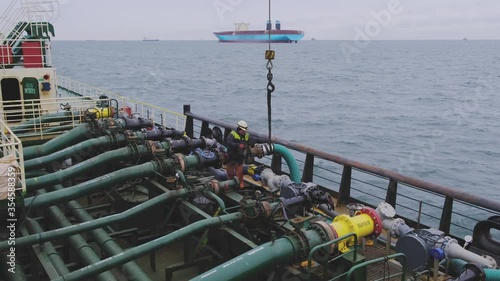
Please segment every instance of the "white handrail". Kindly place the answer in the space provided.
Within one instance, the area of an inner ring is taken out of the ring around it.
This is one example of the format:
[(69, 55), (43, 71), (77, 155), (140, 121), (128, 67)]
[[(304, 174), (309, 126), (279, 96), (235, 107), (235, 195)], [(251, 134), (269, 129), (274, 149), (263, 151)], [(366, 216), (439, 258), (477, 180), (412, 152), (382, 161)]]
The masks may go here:
[(43, 140), (55, 137), (65, 131), (75, 127), (92, 115), (97, 119), (102, 118), (112, 117), (113, 111), (108, 106), (103, 107), (102, 104), (109, 104), (111, 100), (96, 100), (80, 96), (73, 97), (47, 98), (9, 101), (3, 101), (0, 110), (0, 120), (9, 125), (11, 131), (15, 132), (20, 138), (29, 138)]
[[(15, 161), (17, 165), (8, 168), (13, 170), (8, 173), (15, 172), (15, 177), (17, 184), (17, 190), (21, 190), (23, 195), (26, 194), (25, 174), (24, 169), (24, 160), (22, 144), (18, 137), (16, 136), (2, 120), (0, 120), (0, 150), (3, 157), (11, 157), (13, 161)], [(8, 178), (2, 179), (0, 180), (9, 182), (11, 177), (7, 176)], [(3, 190), (0, 191), (4, 192)]]
[(105, 96), (110, 99), (115, 100), (118, 102), (120, 109), (130, 108), (133, 113), (141, 115), (144, 118), (150, 119), (157, 124), (170, 128), (174, 128), (178, 130), (184, 130), (186, 121), (186, 117), (184, 114), (172, 111), (150, 104), (119, 95), (106, 90), (90, 86), (75, 80), (62, 76), (57, 76), (57, 84), (60, 91), (59, 93), (63, 92), (90, 97), (97, 100), (101, 96)]

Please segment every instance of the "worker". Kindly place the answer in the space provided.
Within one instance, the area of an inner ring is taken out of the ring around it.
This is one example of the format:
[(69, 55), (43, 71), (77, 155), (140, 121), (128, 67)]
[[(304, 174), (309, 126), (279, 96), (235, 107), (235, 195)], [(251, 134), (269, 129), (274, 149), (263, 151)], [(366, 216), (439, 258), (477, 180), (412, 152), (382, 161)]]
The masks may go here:
[(236, 174), (239, 182), (239, 188), (242, 189), (244, 188), (243, 174), (243, 164), (245, 159), (245, 155), (244, 155), (246, 147), (249, 145), (250, 137), (249, 133), (247, 132), (248, 126), (245, 121), (242, 120), (237, 123), (237, 126), (235, 130), (231, 131), (227, 138), (227, 145), (228, 161), (226, 165), (226, 170), (228, 175), (228, 179), (233, 179)]

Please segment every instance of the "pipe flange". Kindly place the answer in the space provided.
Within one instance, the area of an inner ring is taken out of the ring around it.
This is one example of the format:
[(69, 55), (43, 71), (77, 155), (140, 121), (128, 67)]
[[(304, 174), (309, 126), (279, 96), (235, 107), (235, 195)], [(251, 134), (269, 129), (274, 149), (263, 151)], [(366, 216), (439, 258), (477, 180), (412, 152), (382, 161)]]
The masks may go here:
[(188, 137), (188, 136), (185, 136), (181, 137), (180, 141), (184, 141), (184, 142), (186, 145), (186, 149), (190, 150), (189, 151), (193, 149), (192, 145), (191, 145), (192, 143), (191, 138)]
[(148, 142), (150, 145), (151, 153), (153, 157), (161, 157), (166, 155), (166, 150), (157, 142), (152, 141), (148, 141)]
[(185, 167), (184, 156), (182, 154), (178, 153), (177, 153), (173, 155), (175, 156), (175, 157), (178, 161), (178, 163), (180, 167), (181, 172), (184, 172), (185, 171)]
[(194, 143), (193, 139), (189, 138), (184, 138), (184, 139), (186, 143), (186, 147), (187, 151), (191, 151), (195, 149), (196, 148), (197, 148)]
[(110, 138), (110, 145), (108, 146), (113, 147), (118, 147), (117, 135), (116, 132), (110, 132), (106, 135)]
[(155, 157), (155, 154), (157, 150), (157, 146), (156, 143), (150, 140), (146, 141), (144, 142), (146, 143), (144, 143), (150, 153), (151, 153), (152, 157)]
[[(331, 241), (338, 238), (338, 235), (336, 231), (328, 224), (324, 221), (316, 221), (312, 223), (311, 223), (308, 229), (314, 229), (318, 230), (325, 242)], [(336, 249), (337, 249), (337, 243), (334, 243), (329, 246), (329, 250), (328, 251), (330, 255), (334, 254)]]
[(393, 206), (386, 202), (382, 202), (377, 206), (376, 210), (383, 220), (387, 219), (391, 219), (395, 217), (396, 213), (396, 212)]
[(498, 266), (496, 261), (497, 260), (492, 257), (493, 256), (486, 255), (482, 255), (483, 258), (487, 261), (488, 261), (489, 267), (493, 269), (498, 268)]
[(219, 194), (219, 182), (216, 180), (211, 180), (210, 182), (212, 190), (215, 194)]
[(159, 168), (159, 169), (158, 173), (163, 174), (167, 172), (167, 171), (164, 159), (162, 158), (156, 158), (154, 161), (156, 162)]
[(261, 202), (261, 206), (262, 206), (264, 213), (264, 217), (266, 218), (270, 218), (272, 214), (272, 209), (270, 203), (266, 201), (262, 201), (264, 202)]
[(296, 241), (298, 245), (299, 243), (298, 248), (294, 251), (294, 255), (293, 257), (295, 261), (298, 261), (303, 259), (303, 257), (308, 257), (305, 255), (303, 255), (305, 246), (303, 242), (303, 235), (300, 234), (299, 231), (293, 231), (282, 237), (288, 239), (293, 245)]
[(398, 234), (398, 230), (400, 226), (405, 224), (405, 222), (404, 220), (400, 218), (397, 218), (393, 220), (393, 222), (390, 227), (390, 233), (393, 238), (397, 238), (399, 236)]
[[(126, 138), (128, 143), (136, 143), (140, 140), (139, 139), (136, 133), (130, 130), (126, 130), (125, 133)], [(142, 137), (141, 140), (143, 139)]]
[(257, 158), (262, 158), (263, 156), (263, 149), (261, 145), (257, 144), (255, 146), (255, 156), (259, 157)]
[(371, 208), (365, 207), (360, 210), (360, 213), (368, 215), (373, 221), (374, 225), (374, 230), (371, 234), (373, 239), (379, 236), (382, 232), (382, 222), (380, 217), (377, 212), (373, 209)]
[(451, 258), (453, 258), (449, 256), (450, 252), (450, 249), (452, 245), (459, 245), (457, 240), (449, 236), (445, 236), (442, 240), (442, 244), (440, 246), (444, 251), (447, 259)]
[(132, 143), (127, 146), (132, 150), (132, 155), (130, 156), (134, 157), (134, 158), (139, 156), (139, 151), (138, 146), (134, 143)]
[(276, 187), (279, 189), (277, 190), (281, 190), (282, 186), (283, 188), (283, 183), (285, 180), (289, 180), (289, 177), (286, 175), (280, 175), (282, 176), (278, 176)]
[(293, 231), (292, 234), (293, 235), (296, 237), (300, 244), (300, 248), (297, 252), (299, 253), (299, 259), (301, 259), (307, 257), (309, 253), (310, 248), (309, 241), (306, 234), (304, 229), (300, 229), (297, 231)]

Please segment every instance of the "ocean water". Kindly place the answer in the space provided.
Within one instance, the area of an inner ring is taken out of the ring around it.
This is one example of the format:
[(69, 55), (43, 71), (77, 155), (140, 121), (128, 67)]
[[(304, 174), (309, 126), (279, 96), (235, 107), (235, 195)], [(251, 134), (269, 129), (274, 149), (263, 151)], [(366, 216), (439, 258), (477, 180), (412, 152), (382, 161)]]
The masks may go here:
[[(274, 44), (270, 47), (277, 52), (272, 68), (276, 90), (272, 96), (272, 129), (273, 135), (335, 154), (476, 194), (500, 201), (500, 52), (500, 41), (370, 41), (359, 47), (352, 42), (332, 41), (302, 41), (297, 44)], [(247, 120), (251, 129), (267, 134), (266, 76), (267, 72), (264, 56), (268, 44), (226, 44), (213, 41), (167, 41), (153, 42), (131, 41), (54, 41), (52, 45), (53, 63), (59, 74), (108, 90), (180, 112), (184, 104), (189, 104), (195, 113), (234, 123), (241, 119)]]

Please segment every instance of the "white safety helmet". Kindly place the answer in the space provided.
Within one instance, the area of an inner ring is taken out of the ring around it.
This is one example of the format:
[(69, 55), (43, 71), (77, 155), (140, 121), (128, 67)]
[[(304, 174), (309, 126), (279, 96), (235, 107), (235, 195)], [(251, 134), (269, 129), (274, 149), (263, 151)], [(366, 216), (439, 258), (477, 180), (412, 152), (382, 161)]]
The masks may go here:
[(242, 120), (241, 120), (237, 123), (237, 127), (245, 131), (247, 131), (248, 130), (248, 126), (246, 122)]

